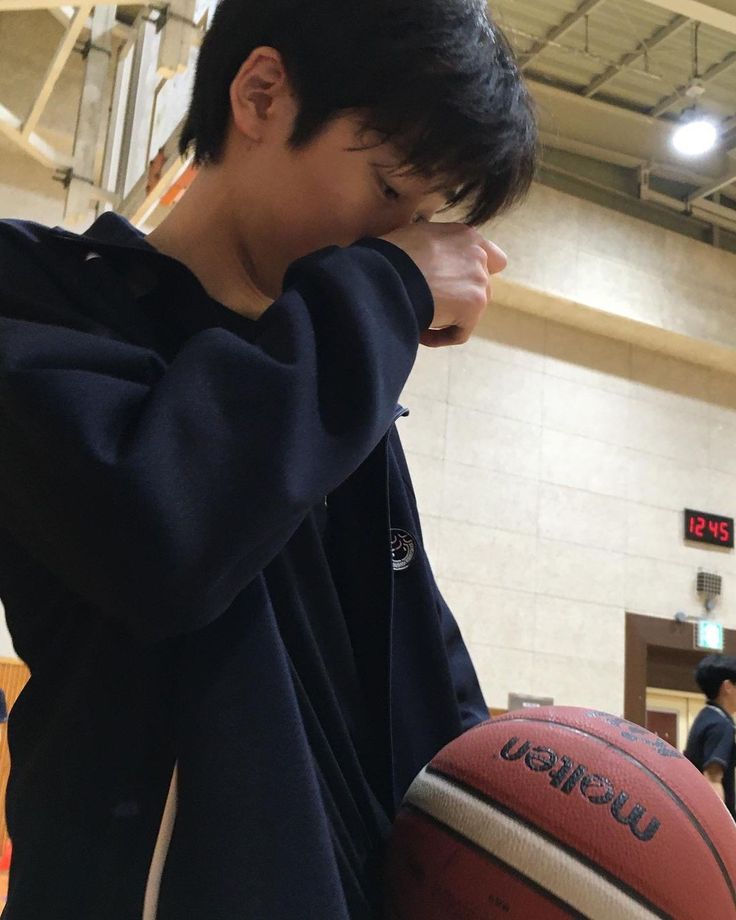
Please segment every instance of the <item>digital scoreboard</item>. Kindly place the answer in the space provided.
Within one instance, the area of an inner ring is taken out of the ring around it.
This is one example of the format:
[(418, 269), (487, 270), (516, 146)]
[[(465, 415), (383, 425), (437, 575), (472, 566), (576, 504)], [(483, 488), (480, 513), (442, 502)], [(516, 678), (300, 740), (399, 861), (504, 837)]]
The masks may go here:
[(705, 512), (686, 509), (684, 513), (684, 536), (687, 541), (699, 542), (722, 547), (734, 548), (734, 519)]

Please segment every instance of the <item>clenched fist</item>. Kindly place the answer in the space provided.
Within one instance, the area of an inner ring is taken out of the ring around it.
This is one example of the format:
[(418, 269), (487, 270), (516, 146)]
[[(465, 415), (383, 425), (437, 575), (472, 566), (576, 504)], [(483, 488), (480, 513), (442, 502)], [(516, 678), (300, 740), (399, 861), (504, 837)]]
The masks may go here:
[(507, 259), (503, 251), (467, 225), (455, 223), (423, 223), (416, 224), (391, 232), (383, 238), (404, 250), (423, 273), (433, 295), (435, 311), (431, 326), (420, 337), (421, 344), (433, 347), (461, 344), (468, 340), (486, 308), (491, 296), (490, 279), (492, 275), (500, 272), (506, 267)]

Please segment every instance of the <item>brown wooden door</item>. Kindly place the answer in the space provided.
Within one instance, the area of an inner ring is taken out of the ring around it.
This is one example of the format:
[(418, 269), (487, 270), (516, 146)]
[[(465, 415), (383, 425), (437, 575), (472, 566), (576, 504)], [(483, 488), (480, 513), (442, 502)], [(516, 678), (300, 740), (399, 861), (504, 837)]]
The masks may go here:
[[(28, 669), (24, 664), (16, 659), (0, 658), (0, 688), (5, 694), (8, 710), (10, 711), (30, 676)], [(3, 852), (8, 836), (5, 818), (5, 797), (10, 768), (10, 758), (7, 737), (7, 728), (4, 724), (0, 730), (0, 853)]]
[(676, 712), (665, 712), (653, 710), (648, 710), (646, 714), (646, 728), (657, 735), (662, 738), (675, 748), (679, 748), (678, 741), (678, 721)]

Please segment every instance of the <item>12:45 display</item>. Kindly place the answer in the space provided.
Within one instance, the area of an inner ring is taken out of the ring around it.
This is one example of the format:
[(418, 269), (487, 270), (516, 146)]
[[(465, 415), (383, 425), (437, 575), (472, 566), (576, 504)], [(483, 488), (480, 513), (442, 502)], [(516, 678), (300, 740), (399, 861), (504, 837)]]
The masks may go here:
[(734, 548), (734, 519), (714, 514), (686, 509), (685, 514), (685, 539), (689, 541), (701, 542), (730, 548)]

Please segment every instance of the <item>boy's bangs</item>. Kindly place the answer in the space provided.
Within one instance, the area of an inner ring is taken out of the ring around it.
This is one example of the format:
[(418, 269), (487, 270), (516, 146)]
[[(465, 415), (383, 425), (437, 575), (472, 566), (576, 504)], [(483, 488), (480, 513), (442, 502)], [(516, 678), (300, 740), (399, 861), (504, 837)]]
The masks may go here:
[(380, 138), (377, 144), (390, 143), (397, 149), (401, 157), (399, 169), (434, 182), (438, 191), (446, 192), (447, 202), (442, 211), (460, 208), (465, 223), (477, 227), (507, 209), (526, 195), (533, 180), (536, 150), (536, 135), (531, 120), (528, 135), (520, 138), (516, 119), (512, 124), (500, 123), (494, 126), (473, 124), (451, 112), (433, 112), (414, 128), (407, 131), (405, 113), (394, 118), (384, 110), (379, 123), (367, 120), (364, 128)]

